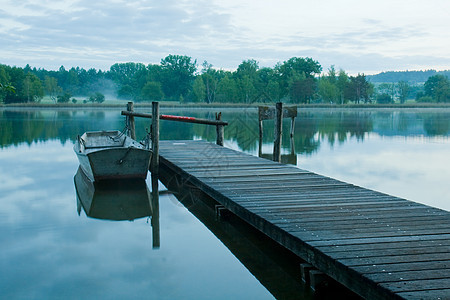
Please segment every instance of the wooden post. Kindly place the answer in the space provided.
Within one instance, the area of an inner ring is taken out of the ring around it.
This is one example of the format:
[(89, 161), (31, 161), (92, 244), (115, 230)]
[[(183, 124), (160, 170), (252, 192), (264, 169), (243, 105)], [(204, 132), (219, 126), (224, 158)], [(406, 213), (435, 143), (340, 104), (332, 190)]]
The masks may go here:
[(263, 137), (263, 122), (260, 116), (260, 111), (259, 113), (259, 145), (258, 156), (261, 157), (262, 157), (262, 153)]
[(156, 249), (160, 248), (160, 223), (159, 218), (160, 220), (159, 213), (159, 195), (158, 180), (158, 176), (159, 175), (151, 173), (152, 189), (152, 197), (151, 201), (152, 213), (151, 221), (152, 231), (152, 249)]
[[(216, 143), (218, 145), (223, 146), (224, 142), (224, 126), (222, 125), (216, 125), (216, 132), (217, 136)], [(219, 114), (216, 113), (216, 119), (217, 121), (221, 121), (221, 112), (217, 113)]]
[(155, 174), (156, 178), (158, 178), (159, 170), (159, 102), (152, 102), (152, 126), (151, 130), (152, 148), (152, 157), (151, 170), (150, 170), (152, 174)]
[(295, 123), (295, 117), (291, 117), (291, 125), (290, 132), (290, 136), (292, 139), (294, 135)]
[(281, 151), (282, 133), (282, 129), (283, 111), (282, 102), (277, 102), (276, 105), (274, 133), (274, 144), (273, 157), (273, 161), (281, 162)]
[[(134, 116), (130, 115), (126, 117), (126, 124), (128, 128), (127, 133), (127, 135), (131, 137), (132, 139), (136, 139), (135, 127), (135, 123)], [(128, 102), (127, 105), (127, 111), (132, 112), (133, 112), (134, 108), (134, 103), (132, 102)]]

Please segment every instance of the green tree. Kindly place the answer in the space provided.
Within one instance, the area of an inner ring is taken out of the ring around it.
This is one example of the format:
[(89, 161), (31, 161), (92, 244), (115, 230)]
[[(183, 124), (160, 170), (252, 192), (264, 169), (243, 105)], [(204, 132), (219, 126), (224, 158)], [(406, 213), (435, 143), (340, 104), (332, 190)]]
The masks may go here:
[(22, 93), (26, 99), (27, 103), (28, 102), (40, 101), (44, 97), (44, 92), (41, 81), (40, 80), (36, 75), (29, 73), (28, 73), (25, 78), (23, 82), (23, 88)]
[(60, 103), (67, 103), (69, 102), (71, 97), (72, 97), (70, 93), (66, 92), (62, 95), (58, 95), (57, 98), (57, 102)]
[(396, 89), (395, 83), (382, 83), (377, 87), (376, 91), (377, 89), (378, 94), (389, 94), (392, 100), (395, 99)]
[(291, 101), (294, 103), (310, 103), (311, 100), (316, 90), (316, 80), (312, 77), (308, 77), (303, 73), (300, 75), (296, 75), (294, 74), (290, 81), (289, 88)]
[[(195, 101), (197, 102), (201, 102), (205, 101), (206, 97), (206, 87), (204, 83), (201, 75), (199, 76), (197, 76), (193, 84), (193, 92), (195, 97)], [(206, 102), (210, 103), (207, 99)]]
[(337, 85), (332, 83), (331, 81), (326, 78), (321, 78), (318, 82), (318, 93), (323, 100), (324, 101), (328, 103), (336, 103), (339, 97), (339, 91)]
[(8, 67), (0, 64), (0, 103), (3, 103), (6, 95), (8, 94), (6, 93), (15, 93), (15, 89), (10, 83), (10, 78), (7, 72)]
[(6, 74), (9, 81), (7, 84), (9, 84), (15, 87), (15, 93), (8, 91), (4, 92), (3, 97), (5, 104), (12, 103), (16, 103), (25, 102), (27, 98), (26, 97), (23, 92), (23, 86), (26, 76), (22, 68), (14, 67), (5, 67)]
[(441, 75), (436, 75), (428, 78), (424, 85), (425, 95), (426, 96), (432, 97), (435, 102), (450, 102), (450, 83), (449, 79), (445, 76)]
[(278, 75), (274, 69), (265, 67), (258, 70), (257, 73), (257, 79), (255, 82), (255, 87), (257, 91), (258, 97), (256, 100), (263, 102), (276, 102), (281, 99), (280, 90), (279, 79)]
[(71, 68), (68, 73), (67, 75), (67, 79), (66, 83), (68, 84), (67, 90), (71, 92), (73, 94), (75, 94), (79, 92), (79, 79), (78, 75), (79, 69)]
[(340, 100), (339, 99), (338, 78), (337, 78), (335, 69), (333, 65), (332, 65), (328, 71), (328, 74), (321, 77), (318, 82), (318, 93), (322, 100), (326, 102), (336, 103)]
[(383, 104), (387, 104), (392, 103), (394, 102), (392, 96), (390, 94), (386, 93), (382, 93), (377, 96), (377, 103)]
[(89, 101), (93, 103), (95, 102), (96, 103), (103, 103), (105, 101), (105, 97), (102, 93), (98, 92), (97, 92), (93, 94), (89, 97)]
[(224, 77), (224, 72), (220, 70), (216, 70), (212, 68), (214, 67), (206, 61), (204, 61), (202, 65), (201, 77), (202, 77), (205, 86), (206, 98), (207, 103), (211, 103), (215, 102), (216, 94), (219, 80)]
[(145, 84), (141, 91), (141, 99), (144, 101), (149, 100), (158, 101), (162, 100), (164, 95), (163, 94), (161, 86), (161, 83), (159, 82), (150, 81)]
[(345, 71), (341, 69), (340, 70), (337, 78), (337, 82), (336, 83), (338, 91), (339, 99), (340, 104), (344, 104), (346, 102), (345, 95), (346, 90), (349, 83), (349, 78)]
[(410, 85), (405, 81), (399, 81), (397, 85), (398, 87), (399, 99), (402, 104), (407, 100), (409, 93), (411, 89)]
[[(133, 99), (138, 95), (141, 90), (138, 86), (137, 78), (141, 78), (144, 74), (144, 78), (147, 73), (147, 69), (144, 64), (140, 63), (128, 62), (126, 63), (117, 63), (111, 66), (107, 76), (115, 82), (118, 86), (117, 91), (119, 97), (126, 99)], [(143, 84), (148, 81), (145, 79)]]
[(253, 59), (249, 59), (242, 62), (238, 67), (235, 73), (236, 78), (242, 79), (243, 77), (247, 76), (250, 80), (255, 81), (256, 81), (257, 76), (257, 72), (259, 68), (259, 66), (257, 61)]
[(162, 79), (161, 81), (164, 94), (168, 97), (174, 99), (178, 100), (180, 96), (186, 97), (191, 88), (194, 78), (194, 74), (196, 71), (196, 60), (192, 61), (192, 57), (177, 55), (169, 55), (161, 60), (161, 75)]
[(356, 103), (360, 103), (361, 99), (362, 100), (366, 103), (370, 101), (370, 97), (373, 92), (373, 87), (366, 79), (365, 75), (363, 74), (359, 74), (355, 77), (351, 76), (350, 78), (350, 82), (347, 86), (347, 94), (350, 100), (354, 101)]
[[(279, 77), (279, 81), (281, 92), (283, 96), (287, 96), (292, 93), (296, 94), (297, 91), (293, 91), (292, 88), (298, 90), (299, 87), (304, 86), (309, 90), (302, 93), (307, 95), (310, 90), (315, 90), (315, 81), (313, 80), (308, 80), (304, 83), (300, 82), (294, 83), (300, 77), (299, 81), (306, 79), (314, 79), (314, 76), (320, 74), (322, 70), (321, 65), (316, 61), (311, 58), (305, 58), (293, 57), (288, 60), (276, 66), (275, 69)], [(314, 86), (310, 86), (313, 82)]]
[(57, 96), (62, 93), (62, 88), (59, 86), (56, 78), (48, 76), (45, 76), (44, 87), (46, 93), (56, 104), (57, 100)]
[(219, 81), (217, 89), (217, 95), (216, 97), (219, 102), (230, 102), (232, 103), (237, 102), (238, 98), (238, 88), (236, 82), (232, 77), (231, 74), (228, 73)]

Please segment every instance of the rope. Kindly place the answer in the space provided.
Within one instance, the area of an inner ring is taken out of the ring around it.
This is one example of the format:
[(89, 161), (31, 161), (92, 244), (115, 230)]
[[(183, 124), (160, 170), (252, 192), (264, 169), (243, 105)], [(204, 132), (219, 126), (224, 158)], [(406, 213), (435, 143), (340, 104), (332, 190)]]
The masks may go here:
[(78, 151), (82, 152), (81, 148), (81, 144), (84, 148), (86, 148), (85, 141), (80, 137), (82, 136), (78, 135), (77, 138), (79, 142), (80, 146), (80, 150)]
[(129, 129), (128, 124), (126, 124), (122, 131), (117, 135), (115, 136), (107, 136), (115, 142), (121, 139), (121, 137), (125, 135)]

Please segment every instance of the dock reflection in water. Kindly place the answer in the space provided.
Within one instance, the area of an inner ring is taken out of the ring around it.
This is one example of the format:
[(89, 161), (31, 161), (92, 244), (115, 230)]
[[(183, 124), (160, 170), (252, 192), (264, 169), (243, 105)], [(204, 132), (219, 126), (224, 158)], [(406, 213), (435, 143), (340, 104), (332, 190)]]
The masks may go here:
[(96, 182), (92, 182), (84, 173), (79, 167), (74, 178), (74, 182), (76, 191), (78, 215), (82, 208), (87, 216), (91, 218), (116, 221), (123, 221), (125, 220), (132, 221), (139, 218), (150, 217), (151, 221), (153, 241), (153, 248), (159, 248), (160, 244), (159, 225), (159, 208), (158, 197), (152, 197), (152, 193), (150, 192), (144, 179), (112, 180), (107, 180)]

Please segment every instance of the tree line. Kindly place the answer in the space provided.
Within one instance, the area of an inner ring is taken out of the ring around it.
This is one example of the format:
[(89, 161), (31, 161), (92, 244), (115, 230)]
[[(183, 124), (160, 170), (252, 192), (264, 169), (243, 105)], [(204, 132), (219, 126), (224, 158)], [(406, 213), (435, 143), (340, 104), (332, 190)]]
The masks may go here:
[(450, 83), (448, 77), (439, 74), (429, 77), (423, 86), (411, 85), (406, 81), (394, 83), (372, 84), (363, 73), (352, 77), (343, 70), (336, 70), (333, 66), (324, 73), (320, 64), (311, 58), (293, 57), (283, 62), (279, 62), (273, 67), (259, 67), (259, 63), (254, 59), (244, 60), (234, 72), (215, 68), (205, 60), (198, 69), (197, 61), (188, 56), (176, 55), (169, 55), (156, 64), (147, 64), (130, 62), (113, 64), (108, 71), (92, 69), (87, 70), (78, 67), (67, 70), (62, 66), (56, 71), (32, 68), (28, 65), (24, 68), (0, 65), (0, 103), (15, 103), (38, 102), (46, 95), (56, 103), (74, 101), (74, 97), (84, 97), (83, 102), (104, 102), (105, 95), (133, 101), (148, 101), (161, 100), (185, 102), (224, 103), (282, 102), (295, 104), (306, 103), (334, 103), (338, 104), (355, 103), (392, 103), (396, 101), (403, 103), (414, 96), (418, 102), (450, 102)]

